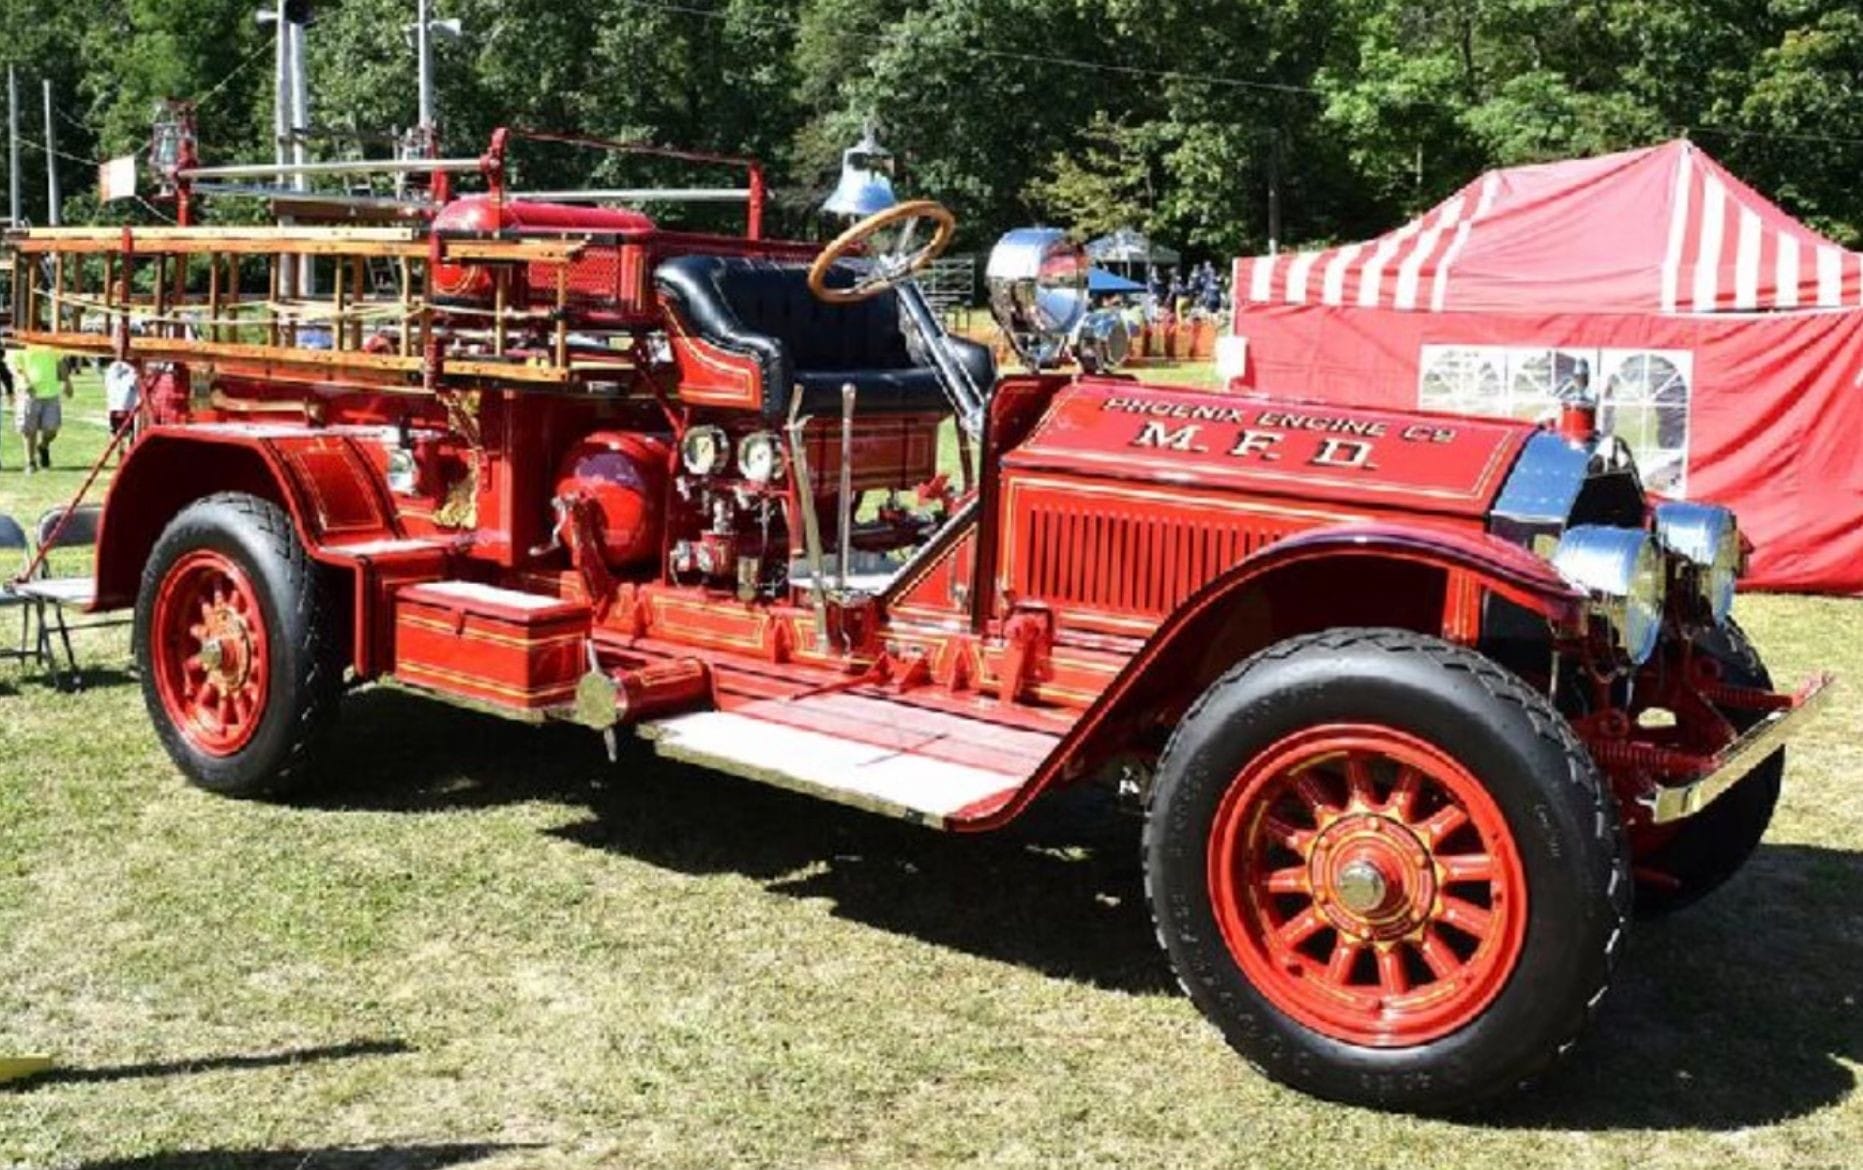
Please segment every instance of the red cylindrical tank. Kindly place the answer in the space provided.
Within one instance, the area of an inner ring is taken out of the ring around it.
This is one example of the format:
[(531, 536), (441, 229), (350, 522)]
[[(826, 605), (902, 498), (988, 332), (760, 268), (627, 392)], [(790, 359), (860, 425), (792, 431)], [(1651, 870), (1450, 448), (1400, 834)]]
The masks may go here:
[[(642, 213), (626, 209), (524, 201), (494, 202), (489, 196), (477, 195), (457, 199), (445, 205), (434, 217), (431, 230), (437, 234), (455, 233), (594, 232), (635, 232), (651, 230), (654, 222)], [(434, 292), (449, 297), (490, 297), (492, 290), (491, 270), (480, 264), (440, 263), (432, 269)]]
[(663, 529), (671, 440), (668, 436), (604, 430), (591, 433), (572, 446), (560, 464), (555, 489), (557, 495), (579, 494), (594, 501), (601, 512), (603, 559), (611, 567), (621, 567), (655, 559), (659, 555)]

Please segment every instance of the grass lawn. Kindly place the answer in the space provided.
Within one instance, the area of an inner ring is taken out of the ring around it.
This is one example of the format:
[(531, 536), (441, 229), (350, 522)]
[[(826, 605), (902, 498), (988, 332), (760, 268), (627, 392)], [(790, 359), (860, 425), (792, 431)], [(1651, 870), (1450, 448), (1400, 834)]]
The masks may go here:
[[(593, 735), (567, 728), (534, 731), (376, 690), (349, 701), (330, 787), (292, 804), (235, 803), (182, 784), (151, 734), (120, 630), (84, 638), (91, 682), (81, 694), (57, 694), (38, 672), (0, 663), (0, 1052), (47, 1051), (61, 1070), (0, 1092), (0, 1166), (197, 1170), (201, 1168), (898, 1166), (939, 1163), (1322, 1168), (1856, 1166), (1863, 1139), (1857, 1076), (1863, 1057), (1863, 695), (1852, 680), (1791, 757), (1784, 804), (1751, 867), (1709, 903), (1637, 932), (1590, 1042), (1539, 1091), (1477, 1120), (1420, 1121), (1318, 1103), (1271, 1085), (1236, 1058), (1174, 988), (1142, 908), (1134, 828), (1076, 802), (1046, 808), (1011, 837), (956, 839), (624, 751), (610, 767)], [(1825, 665), (1863, 678), (1863, 604), (1753, 596), (1739, 613), (1782, 679)], [(29, 517), (73, 488), (104, 433), (94, 380), (70, 410), (55, 475), (23, 478), (16, 434), (4, 437), (0, 510)]]

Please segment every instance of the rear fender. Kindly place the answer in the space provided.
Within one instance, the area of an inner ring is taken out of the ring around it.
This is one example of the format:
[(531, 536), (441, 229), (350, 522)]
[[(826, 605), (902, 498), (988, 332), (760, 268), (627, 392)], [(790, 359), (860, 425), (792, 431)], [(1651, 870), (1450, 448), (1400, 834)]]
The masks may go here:
[[(320, 429), (228, 425), (153, 428), (137, 441), (118, 470), (104, 504), (96, 560), (96, 609), (121, 609), (134, 604), (143, 569), (157, 539), (177, 513), (194, 501), (219, 492), (244, 492), (276, 503), (287, 511), (308, 554), (321, 563), (353, 572), (358, 559), (342, 551), (342, 545), (395, 539), (398, 535), (394, 511), (381, 477), (353, 437)], [(362, 595), (364, 574), (352, 572), (357, 616), (367, 615), (369, 599)], [(369, 659), (364, 621), (357, 621), (357, 665)]]
[(1495, 594), (1544, 619), (1555, 638), (1582, 635), (1587, 621), (1585, 599), (1542, 558), (1491, 535), (1454, 529), (1370, 524), (1317, 528), (1276, 542), (1201, 588), (1162, 624), (1010, 802), (960, 829), (990, 829), (1010, 820), (1051, 783), (1078, 778), (1174, 723), (1184, 708), (1231, 666), (1261, 649), (1298, 634), (1345, 626), (1395, 626), (1471, 645), (1478, 636), (1481, 595)]

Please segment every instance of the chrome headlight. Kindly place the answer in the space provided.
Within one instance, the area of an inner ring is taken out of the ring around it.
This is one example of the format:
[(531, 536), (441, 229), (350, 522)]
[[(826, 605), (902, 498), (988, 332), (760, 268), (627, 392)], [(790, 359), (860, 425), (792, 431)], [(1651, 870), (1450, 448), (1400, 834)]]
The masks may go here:
[(1607, 620), (1622, 651), (1633, 665), (1642, 665), (1654, 651), (1660, 634), (1665, 592), (1664, 560), (1654, 538), (1640, 530), (1601, 526), (1577, 526), (1565, 532), (1552, 556), (1553, 566), (1572, 583), (1586, 591), (1597, 611)]
[(1718, 505), (1682, 502), (1664, 502), (1655, 508), (1655, 532), (1663, 547), (1692, 564), (1702, 601), (1717, 624), (1724, 623), (1731, 609), (1742, 560), (1741, 540), (1735, 516), (1730, 509)]

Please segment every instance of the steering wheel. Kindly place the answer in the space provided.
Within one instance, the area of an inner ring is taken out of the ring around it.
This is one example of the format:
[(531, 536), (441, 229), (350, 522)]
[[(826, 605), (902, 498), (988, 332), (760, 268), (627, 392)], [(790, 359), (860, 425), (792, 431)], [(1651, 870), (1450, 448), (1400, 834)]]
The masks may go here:
[[(808, 288), (814, 296), (829, 304), (845, 304), (866, 300), (908, 280), (948, 248), (956, 228), (953, 213), (935, 201), (919, 200), (901, 203), (860, 220), (829, 243), (812, 264), (807, 275)], [(871, 266), (850, 287), (830, 287), (825, 281), (835, 265), (872, 241), (882, 231), (897, 225), (897, 233), (887, 251), (869, 255)], [(914, 246), (922, 224), (931, 224), (932, 236), (922, 246)]]

